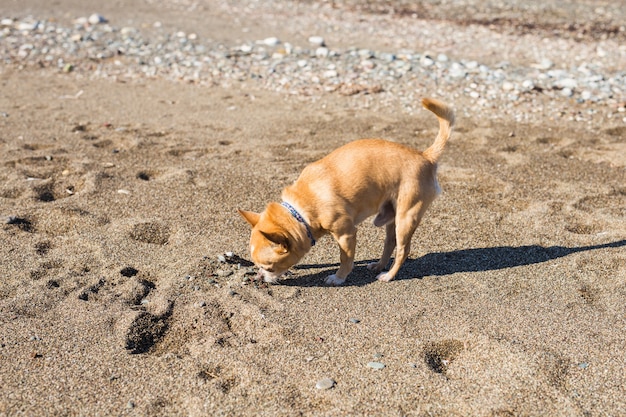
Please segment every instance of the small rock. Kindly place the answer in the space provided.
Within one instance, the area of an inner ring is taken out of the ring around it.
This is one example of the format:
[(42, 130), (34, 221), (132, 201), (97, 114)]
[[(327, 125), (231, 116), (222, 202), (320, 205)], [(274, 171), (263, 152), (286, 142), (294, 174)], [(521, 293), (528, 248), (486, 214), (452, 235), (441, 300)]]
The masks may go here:
[(262, 41), (263, 44), (267, 46), (276, 46), (282, 42), (277, 38), (275, 37), (268, 37)]
[(103, 23), (107, 23), (108, 21), (106, 18), (96, 13), (93, 14), (88, 17), (88, 22), (92, 25), (100, 24)]
[(221, 255), (218, 255), (218, 261), (222, 263), (225, 263), (226, 261), (226, 260), (225, 256)]
[(230, 251), (229, 251), (225, 253), (225, 256), (231, 258), (234, 256), (234, 252)]
[(502, 84), (502, 90), (507, 91), (511, 91), (515, 89), (515, 85), (513, 83), (506, 81)]
[(320, 47), (326, 46), (325, 45), (325, 41), (323, 37), (319, 36), (312, 36), (308, 38), (309, 43), (310, 43), (315, 46)]
[(550, 60), (545, 58), (540, 61), (540, 62), (533, 65), (533, 67), (542, 70), (547, 70), (553, 67), (554, 63)]
[(369, 362), (368, 361), (367, 366), (373, 369), (380, 370), (384, 369), (385, 367), (385, 365), (383, 363), (379, 362)]
[(329, 378), (325, 378), (320, 380), (315, 384), (316, 389), (325, 390), (332, 388), (335, 384), (334, 380)]
[(352, 323), (356, 324), (360, 322), (360, 320), (356, 318), (351, 318), (348, 320)]
[(577, 88), (577, 84), (578, 84), (576, 80), (572, 78), (565, 78), (560, 80), (559, 79), (556, 83), (556, 84), (559, 88), (566, 89), (573, 89)]
[(361, 67), (364, 69), (369, 71), (370, 70), (374, 69), (376, 65), (372, 60), (368, 59), (366, 60), (361, 61)]
[(39, 24), (39, 20), (34, 22), (21, 22), (17, 24), (17, 29), (20, 31), (33, 31), (38, 28)]
[(198, 307), (204, 307), (206, 306), (206, 302), (204, 301), (199, 301), (197, 304)]
[(321, 58), (323, 58), (328, 57), (330, 52), (328, 48), (324, 47), (320, 47), (316, 49), (315, 53), (316, 57)]
[(429, 67), (435, 64), (435, 61), (431, 58), (429, 56), (425, 56), (420, 60), (420, 64), (425, 67)]
[(219, 277), (227, 277), (233, 274), (233, 271), (231, 270), (218, 270), (216, 274)]

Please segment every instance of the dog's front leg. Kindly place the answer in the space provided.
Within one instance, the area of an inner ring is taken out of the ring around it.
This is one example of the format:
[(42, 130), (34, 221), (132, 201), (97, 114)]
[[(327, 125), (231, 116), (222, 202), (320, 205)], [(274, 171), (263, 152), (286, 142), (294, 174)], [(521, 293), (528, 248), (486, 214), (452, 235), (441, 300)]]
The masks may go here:
[(348, 275), (353, 270), (356, 244), (356, 229), (352, 228), (349, 233), (338, 235), (333, 234), (340, 247), (340, 266), (338, 271), (334, 274), (328, 276), (325, 282), (329, 285), (342, 285), (345, 281)]

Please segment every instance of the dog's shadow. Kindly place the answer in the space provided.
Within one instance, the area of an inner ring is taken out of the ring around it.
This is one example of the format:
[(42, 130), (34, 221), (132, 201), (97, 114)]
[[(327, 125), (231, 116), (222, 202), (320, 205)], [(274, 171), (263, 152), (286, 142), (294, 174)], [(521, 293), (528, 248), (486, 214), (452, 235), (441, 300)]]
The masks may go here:
[[(602, 244), (577, 247), (552, 246), (546, 247), (535, 245), (522, 246), (518, 247), (507, 246), (467, 249), (445, 252), (430, 253), (419, 258), (406, 260), (395, 280), (412, 279), (420, 279), (426, 276), (445, 276), (460, 272), (483, 272), (542, 263), (575, 253), (608, 248), (614, 248), (626, 246), (626, 239), (618, 241)], [(312, 274), (306, 274), (282, 281), (282, 285), (307, 287), (316, 286), (325, 286), (324, 280), (330, 274), (335, 272), (340, 264), (303, 264), (293, 268), (299, 271), (323, 268), (326, 270)], [(363, 286), (376, 281), (376, 273), (369, 271), (365, 265), (376, 260), (363, 261), (355, 262), (355, 267), (343, 286)]]

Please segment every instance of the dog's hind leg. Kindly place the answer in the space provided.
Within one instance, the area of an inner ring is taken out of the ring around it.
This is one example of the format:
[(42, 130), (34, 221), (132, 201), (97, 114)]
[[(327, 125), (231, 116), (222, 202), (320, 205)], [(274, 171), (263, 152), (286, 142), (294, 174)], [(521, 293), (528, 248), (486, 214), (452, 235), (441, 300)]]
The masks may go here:
[(393, 280), (396, 276), (400, 268), (407, 258), (410, 252), (411, 240), (414, 233), (427, 209), (429, 204), (425, 204), (420, 202), (406, 211), (402, 211), (398, 208), (395, 222), (396, 226), (395, 235), (396, 233), (396, 255), (393, 263), (391, 269), (387, 272), (382, 273), (377, 276), (378, 280), (387, 282)]
[(379, 272), (383, 270), (387, 265), (396, 246), (396, 227), (394, 222), (386, 224), (386, 234), (384, 244), (383, 254), (378, 262), (369, 263), (367, 266), (368, 269), (375, 272)]

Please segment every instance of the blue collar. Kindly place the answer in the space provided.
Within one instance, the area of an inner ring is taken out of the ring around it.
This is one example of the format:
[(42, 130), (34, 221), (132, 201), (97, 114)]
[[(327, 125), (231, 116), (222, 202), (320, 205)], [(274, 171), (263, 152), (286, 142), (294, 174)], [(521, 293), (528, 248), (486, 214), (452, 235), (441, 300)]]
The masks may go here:
[(312, 234), (310, 227), (306, 222), (305, 220), (300, 214), (293, 206), (286, 202), (282, 202), (281, 205), (287, 209), (296, 220), (304, 225), (308, 236), (311, 241), (311, 246), (315, 246), (316, 242)]

